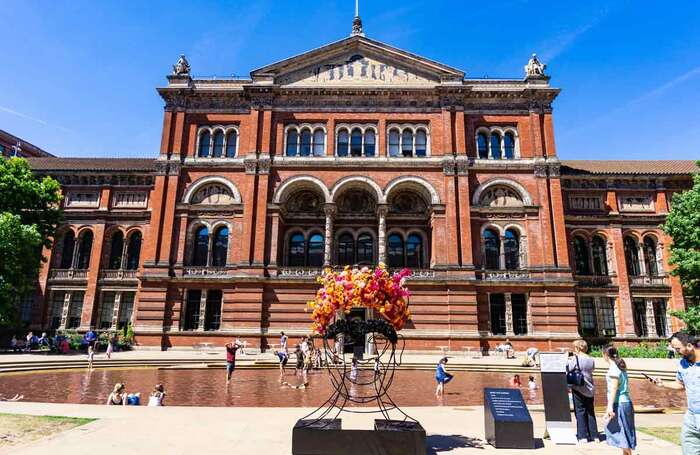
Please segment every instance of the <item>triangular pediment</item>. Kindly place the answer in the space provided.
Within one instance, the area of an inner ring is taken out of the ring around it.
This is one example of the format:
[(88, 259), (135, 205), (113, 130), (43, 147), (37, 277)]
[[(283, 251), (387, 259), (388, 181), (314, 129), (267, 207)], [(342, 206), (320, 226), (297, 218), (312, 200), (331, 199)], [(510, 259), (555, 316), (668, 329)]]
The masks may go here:
[(447, 83), (462, 83), (465, 74), (458, 70), (361, 36), (354, 36), (256, 70), (251, 73), (254, 83), (294, 87), (337, 86), (341, 87), (370, 86), (424, 87)]

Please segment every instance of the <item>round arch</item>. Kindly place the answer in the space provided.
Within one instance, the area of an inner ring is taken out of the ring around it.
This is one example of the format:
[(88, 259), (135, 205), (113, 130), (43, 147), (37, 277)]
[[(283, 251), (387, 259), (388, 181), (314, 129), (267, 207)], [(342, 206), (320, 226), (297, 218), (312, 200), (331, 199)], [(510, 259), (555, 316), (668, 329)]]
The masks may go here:
[(198, 179), (188, 186), (183, 196), (182, 202), (188, 204), (193, 196), (198, 190), (211, 183), (219, 183), (227, 187), (231, 192), (235, 202), (238, 204), (242, 203), (242, 199), (239, 191), (233, 182), (221, 176), (207, 176)]
[(333, 202), (337, 200), (338, 195), (343, 192), (346, 188), (357, 187), (362, 187), (368, 190), (375, 195), (377, 204), (385, 204), (386, 199), (382, 190), (376, 182), (369, 177), (359, 176), (347, 176), (337, 181), (333, 187), (330, 195)]
[(499, 178), (496, 178), (489, 180), (478, 186), (472, 198), (472, 205), (478, 205), (482, 195), (485, 191), (491, 187), (500, 185), (509, 187), (519, 193), (525, 206), (529, 206), (533, 205), (532, 200), (527, 190), (519, 183), (511, 179)]
[(387, 185), (384, 191), (385, 199), (388, 200), (393, 191), (396, 191), (402, 187), (406, 186), (413, 187), (418, 187), (425, 193), (424, 195), (429, 196), (430, 203), (434, 205), (440, 204), (440, 198), (438, 193), (434, 187), (426, 180), (420, 177), (414, 176), (401, 176), (390, 181)]
[(273, 196), (272, 202), (278, 204), (282, 203), (288, 195), (295, 190), (298, 189), (311, 187), (321, 192), (325, 203), (329, 203), (332, 201), (330, 192), (325, 184), (319, 179), (315, 177), (307, 175), (302, 175), (289, 178), (280, 184), (276, 189)]

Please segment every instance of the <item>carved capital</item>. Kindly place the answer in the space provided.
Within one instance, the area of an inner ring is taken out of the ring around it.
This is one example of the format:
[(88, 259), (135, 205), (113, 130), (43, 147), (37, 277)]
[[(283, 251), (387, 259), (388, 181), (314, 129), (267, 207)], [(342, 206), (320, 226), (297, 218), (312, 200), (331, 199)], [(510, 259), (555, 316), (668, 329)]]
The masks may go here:
[(453, 158), (449, 157), (443, 159), (442, 163), (443, 169), (443, 173), (448, 176), (456, 175), (455, 174), (455, 163)]
[(244, 163), (245, 171), (246, 174), (254, 174), (256, 173), (257, 165), (257, 160), (255, 156), (254, 155), (250, 155), (244, 159)]
[(389, 206), (386, 204), (378, 204), (377, 207), (377, 213), (379, 217), (381, 217), (385, 218), (388, 213), (389, 209)]
[(334, 218), (337, 212), (336, 204), (332, 203), (327, 203), (323, 205), (323, 210), (326, 216), (329, 217)]
[(261, 174), (269, 174), (271, 166), (271, 159), (269, 155), (265, 154), (261, 154), (259, 159), (258, 160), (258, 172)]
[(471, 164), (471, 160), (465, 156), (459, 156), (455, 158), (456, 171), (458, 175), (467, 175), (469, 168)]

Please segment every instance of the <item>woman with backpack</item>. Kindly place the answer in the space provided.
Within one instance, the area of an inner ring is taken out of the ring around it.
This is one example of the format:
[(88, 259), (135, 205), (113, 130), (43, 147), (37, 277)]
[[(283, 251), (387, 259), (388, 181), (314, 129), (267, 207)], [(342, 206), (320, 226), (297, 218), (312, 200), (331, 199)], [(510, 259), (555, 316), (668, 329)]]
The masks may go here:
[(588, 345), (586, 341), (582, 339), (578, 339), (573, 342), (574, 351), (569, 357), (567, 363), (567, 381), (571, 388), (572, 395), (577, 426), (577, 438), (580, 443), (584, 443), (593, 442), (598, 436), (597, 425), (594, 408), (594, 391), (593, 372), (595, 368), (595, 364), (594, 359), (587, 354), (588, 349)]

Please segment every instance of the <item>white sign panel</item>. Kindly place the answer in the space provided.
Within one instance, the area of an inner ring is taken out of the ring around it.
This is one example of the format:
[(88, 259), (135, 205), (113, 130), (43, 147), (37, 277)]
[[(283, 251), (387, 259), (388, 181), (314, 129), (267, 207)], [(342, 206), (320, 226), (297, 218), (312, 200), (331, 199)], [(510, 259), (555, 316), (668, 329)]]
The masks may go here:
[(566, 353), (540, 353), (540, 359), (541, 369), (540, 367), (542, 373), (565, 373), (568, 356)]

